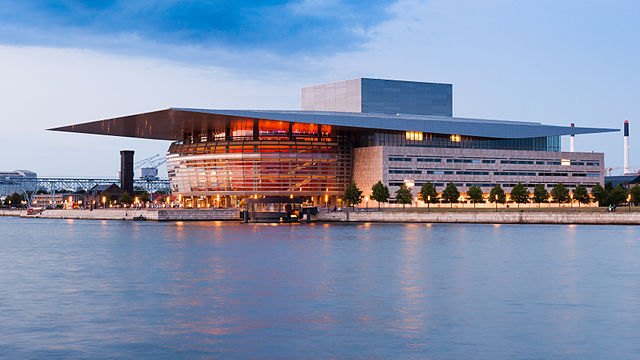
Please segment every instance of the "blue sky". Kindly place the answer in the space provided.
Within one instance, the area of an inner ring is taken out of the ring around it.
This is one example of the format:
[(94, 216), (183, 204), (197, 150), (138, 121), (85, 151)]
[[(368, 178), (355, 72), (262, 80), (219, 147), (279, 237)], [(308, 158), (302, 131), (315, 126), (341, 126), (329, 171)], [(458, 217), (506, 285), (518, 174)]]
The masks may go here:
[(232, 51), (261, 50), (286, 55), (326, 54), (356, 48), (366, 40), (366, 32), (373, 26), (385, 20), (389, 16), (385, 10), (391, 2), (376, 0), (365, 1), (317, 0), (283, 1), (272, 0), (252, 1), (217, 0), (207, 1), (195, 0), (187, 1), (165, 0), (154, 1), (134, 0), (107, 0), (85, 1), (61, 0), (0, 0), (0, 14), (2, 21), (0, 28), (0, 38), (4, 43), (20, 45), (24, 44), (69, 47), (78, 47), (132, 54), (143, 54), (163, 57), (163, 47), (191, 47), (200, 49), (197, 54), (173, 52), (172, 58), (193, 62), (203, 62), (202, 56), (210, 47), (221, 47)]
[[(631, 120), (631, 166), (640, 169), (640, 145), (635, 146), (635, 128), (640, 129), (640, 32), (636, 23), (640, 10), (639, 1), (568, 0), (564, 1), (448, 0), (351, 1), (333, 0), (263, 1), (56, 1), (0, 1), (0, 100), (1, 143), (23, 151), (0, 158), (0, 169), (32, 169), (45, 176), (113, 176), (118, 169), (118, 150), (132, 147), (139, 158), (167, 151), (167, 142), (47, 132), (46, 128), (170, 107), (293, 109), (299, 108), (299, 87), (360, 76), (453, 83), (455, 116), (534, 121), (550, 124), (620, 128), (624, 119)], [(622, 165), (621, 133), (578, 136), (576, 150), (605, 152), (605, 166), (617, 168)]]

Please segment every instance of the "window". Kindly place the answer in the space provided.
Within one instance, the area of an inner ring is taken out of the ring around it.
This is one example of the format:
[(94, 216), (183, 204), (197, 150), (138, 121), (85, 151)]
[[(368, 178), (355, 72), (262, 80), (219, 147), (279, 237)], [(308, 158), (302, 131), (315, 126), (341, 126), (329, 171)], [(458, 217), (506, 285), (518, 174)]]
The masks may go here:
[(489, 175), (489, 172), (487, 171), (457, 171), (456, 174), (459, 175)]
[(534, 172), (529, 172), (509, 171), (504, 171), (502, 172), (494, 172), (494, 175), (499, 176), (536, 176), (536, 173)]
[(393, 169), (389, 170), (390, 175), (391, 174), (420, 174), (423, 172), (420, 170), (402, 169)]
[(407, 131), (405, 134), (406, 140), (422, 141), (423, 139), (423, 133), (421, 132)]
[(453, 171), (437, 170), (431, 170), (426, 172), (427, 174), (444, 175), (452, 175), (453, 173)]
[(564, 177), (568, 176), (568, 173), (542, 173), (542, 172), (537, 175), (539, 176), (553, 176)]
[(501, 160), (501, 163), (504, 164), (532, 164), (535, 162), (528, 160)]

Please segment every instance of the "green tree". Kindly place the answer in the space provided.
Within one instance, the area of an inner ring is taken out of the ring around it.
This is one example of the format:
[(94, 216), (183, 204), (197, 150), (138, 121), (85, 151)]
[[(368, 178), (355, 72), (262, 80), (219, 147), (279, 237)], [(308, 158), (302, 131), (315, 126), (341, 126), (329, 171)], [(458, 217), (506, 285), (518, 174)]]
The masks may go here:
[(354, 210), (355, 206), (361, 203), (363, 197), (362, 193), (363, 193), (357, 186), (355, 182), (351, 182), (347, 187), (344, 194), (344, 198)]
[(588, 204), (592, 201), (587, 191), (586, 187), (581, 184), (579, 184), (574, 191), (574, 200), (575, 200), (580, 204)]
[(489, 196), (489, 201), (493, 203), (505, 203), (506, 201), (506, 196), (504, 191), (500, 185), (496, 184), (491, 190)]
[(131, 204), (133, 203), (133, 199), (131, 195), (126, 191), (124, 191), (120, 197), (120, 202), (124, 204)]
[(605, 185), (605, 189), (610, 192), (612, 189), (613, 191), (613, 186), (612, 182), (607, 182)]
[(26, 200), (23, 194), (20, 194), (16, 192), (15, 192), (6, 198), (7, 205), (10, 205), (16, 207), (20, 207), (22, 206), (22, 202)]
[(468, 200), (474, 204), (474, 208), (476, 203), (484, 201), (482, 190), (478, 186), (474, 185), (467, 190), (467, 194)]
[(528, 203), (529, 201), (529, 192), (528, 190), (522, 183), (518, 182), (513, 188), (510, 194), (511, 195), (511, 199), (519, 205), (520, 204)]
[(386, 186), (380, 181), (377, 182), (377, 183), (373, 185), (372, 190), (371, 199), (376, 201), (378, 204), (378, 210), (380, 210), (380, 204), (384, 202), (387, 202), (390, 196), (389, 188)]
[(605, 188), (603, 187), (599, 184), (595, 184), (592, 188), (591, 194), (594, 199), (599, 202), (599, 206), (607, 206), (609, 203), (609, 191)]
[(548, 200), (549, 196), (549, 194), (546, 189), (544, 185), (545, 184), (537, 184), (534, 188), (534, 194), (533, 198), (534, 202), (535, 202), (539, 204)]
[(618, 185), (610, 191), (609, 198), (609, 202), (613, 205), (618, 205), (622, 203), (626, 202), (627, 197), (627, 193), (626, 189), (623, 188), (622, 185)]
[(551, 190), (550, 194), (552, 198), (553, 202), (560, 203), (558, 204), (569, 202), (570, 200), (569, 194), (569, 190), (561, 183), (559, 183)]
[(413, 199), (413, 197), (410, 190), (403, 184), (396, 192), (396, 202), (402, 204), (404, 209), (406, 204), (411, 204)]
[(636, 204), (639, 203), (640, 203), (640, 185), (635, 185), (630, 189), (631, 201)]
[(444, 190), (442, 194), (442, 199), (446, 202), (450, 203), (451, 205), (458, 202), (458, 198), (460, 197), (460, 193), (455, 185), (451, 182), (449, 182)]
[(150, 202), (150, 196), (148, 192), (146, 191), (142, 191), (138, 196), (140, 202), (144, 204)]
[(439, 201), (438, 198), (438, 193), (435, 186), (430, 182), (428, 180), (427, 183), (423, 184), (418, 195), (418, 199), (426, 203), (427, 202), (436, 203)]

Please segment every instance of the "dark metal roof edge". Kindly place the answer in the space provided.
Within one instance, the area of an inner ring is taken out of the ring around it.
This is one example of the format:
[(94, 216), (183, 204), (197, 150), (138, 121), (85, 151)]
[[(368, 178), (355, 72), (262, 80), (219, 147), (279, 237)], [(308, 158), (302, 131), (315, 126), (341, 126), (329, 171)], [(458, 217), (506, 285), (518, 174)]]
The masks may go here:
[[(621, 129), (609, 128), (574, 127), (555, 125), (545, 125), (540, 123), (524, 122), (505, 120), (497, 120), (421, 115), (415, 115), (403, 114), (396, 117), (388, 114), (349, 113), (337, 112), (302, 111), (300, 110), (248, 110), (199, 109), (189, 108), (170, 108), (170, 110), (245, 117), (253, 117), (249, 114), (255, 115), (255, 117), (264, 118), (271, 120), (292, 121), (294, 119), (285, 119), (276, 117), (279, 114), (289, 117), (296, 115), (314, 117), (347, 117), (359, 120), (370, 119), (397, 121), (446, 122), (467, 125), (486, 125), (500, 127), (517, 127), (523, 129), (538, 129), (555, 130), (562, 134), (553, 134), (548, 136), (576, 135), (609, 132), (617, 132)], [(411, 131), (415, 129), (405, 129), (398, 127), (389, 126), (381, 127), (369, 123), (366, 127), (355, 123), (347, 125), (343, 124), (335, 126), (341, 126), (359, 128), (406, 131)], [(295, 119), (296, 122), (317, 123), (316, 121), (301, 119)], [(462, 135), (467, 135), (468, 131), (456, 132)], [(403, 115), (412, 116), (404, 119)], [(420, 125), (416, 123), (410, 125)], [(330, 123), (326, 125), (335, 125)]]

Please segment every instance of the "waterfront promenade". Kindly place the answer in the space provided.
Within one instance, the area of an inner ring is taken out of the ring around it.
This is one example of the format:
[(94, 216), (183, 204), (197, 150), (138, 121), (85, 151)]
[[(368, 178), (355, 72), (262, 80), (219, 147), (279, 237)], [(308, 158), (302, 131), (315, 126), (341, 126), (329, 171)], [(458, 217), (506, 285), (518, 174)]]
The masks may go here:
[[(310, 219), (314, 222), (368, 222), (391, 223), (457, 223), (500, 224), (565, 224), (640, 225), (640, 211), (628, 212), (628, 208), (618, 208), (617, 212), (611, 213), (602, 208), (567, 209), (563, 208), (535, 209), (521, 209), (511, 208), (498, 211), (486, 209), (434, 209), (430, 211), (423, 209), (413, 209), (385, 211), (362, 211), (358, 209), (354, 211), (321, 211)], [(142, 216), (144, 220), (159, 221), (241, 221), (241, 209), (234, 209), (96, 209), (91, 211), (87, 210), (45, 210), (40, 213), (28, 214), (26, 210), (0, 210), (0, 216), (16, 216), (28, 218), (73, 219), (102, 220), (135, 220)]]
[(104, 209), (84, 210), (80, 209), (66, 210), (58, 209), (44, 210), (40, 213), (28, 214), (27, 210), (0, 210), (0, 216), (15, 216), (31, 218), (74, 219), (101, 220), (134, 220), (142, 216), (145, 220), (160, 221), (191, 221), (214, 220), (240, 220), (240, 209), (208, 209), (204, 210), (194, 209), (120, 209)]
[(530, 210), (514, 211), (491, 211), (487, 209), (476, 211), (467, 211), (438, 209), (437, 211), (396, 211), (370, 212), (366, 211), (342, 212), (322, 212), (318, 214), (317, 221), (324, 222), (369, 222), (392, 223), (468, 223), (491, 224), (584, 224), (607, 225), (640, 225), (640, 212), (627, 212), (627, 208), (620, 208), (614, 213), (603, 211), (578, 210), (560, 209), (534, 211)]

